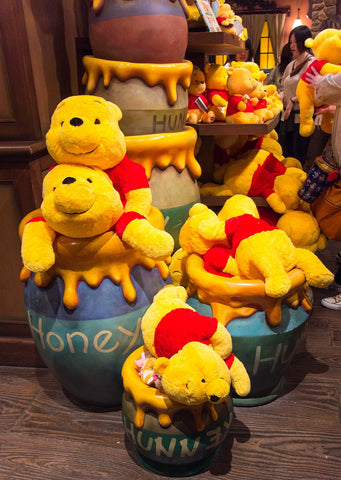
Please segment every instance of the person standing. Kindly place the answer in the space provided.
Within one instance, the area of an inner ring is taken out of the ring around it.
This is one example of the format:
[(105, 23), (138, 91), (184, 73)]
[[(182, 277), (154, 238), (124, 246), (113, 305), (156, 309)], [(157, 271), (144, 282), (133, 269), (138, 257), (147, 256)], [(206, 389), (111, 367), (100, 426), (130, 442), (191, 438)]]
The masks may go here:
[[(338, 167), (340, 177), (341, 163), (341, 137), (340, 133), (341, 125), (341, 73), (335, 74), (328, 74), (321, 76), (313, 66), (311, 73), (307, 73), (307, 82), (309, 86), (315, 89), (315, 96), (317, 101), (325, 105), (335, 105), (335, 111), (331, 139), (333, 155), (334, 160)], [(341, 310), (341, 252), (339, 252), (337, 256), (337, 260), (339, 264), (333, 285), (340, 293), (334, 296), (323, 298), (320, 303), (325, 307), (337, 310)]]
[(274, 67), (270, 72), (268, 76), (263, 83), (266, 85), (272, 84), (276, 85), (278, 94), (279, 93), (280, 95), (283, 91), (283, 75), (285, 70), (287, 66), (292, 60), (292, 52), (289, 43), (288, 43), (283, 46), (281, 53), (279, 64)]
[(283, 100), (284, 108), (281, 120), (279, 140), (283, 150), (284, 157), (293, 157), (299, 160), (303, 167), (309, 143), (309, 137), (302, 137), (299, 133), (299, 125), (300, 121), (299, 112), (299, 105), (296, 93), (296, 88), (301, 76), (316, 58), (311, 54), (311, 50), (305, 46), (305, 39), (313, 37), (310, 30), (306, 25), (302, 25), (295, 28), (290, 32), (289, 39), (289, 43), (293, 59), (287, 66), (283, 75)]

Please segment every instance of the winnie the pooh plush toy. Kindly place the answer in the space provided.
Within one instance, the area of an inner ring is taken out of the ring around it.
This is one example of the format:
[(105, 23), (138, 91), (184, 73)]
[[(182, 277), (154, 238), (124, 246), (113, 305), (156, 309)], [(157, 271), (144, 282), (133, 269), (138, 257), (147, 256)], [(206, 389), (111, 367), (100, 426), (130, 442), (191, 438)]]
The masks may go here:
[[(21, 250), (24, 265), (29, 270), (35, 272), (47, 271), (55, 262), (55, 255), (53, 243), (57, 235), (61, 235), (77, 239), (94, 237), (110, 230), (116, 231), (116, 227), (124, 214), (124, 210), (119, 193), (114, 188), (111, 180), (107, 174), (98, 168), (74, 164), (61, 164), (53, 167), (45, 177), (43, 183), (43, 201), (41, 205), (41, 212), (37, 211), (32, 213), (27, 220), (23, 229)], [(173, 246), (173, 238), (162, 230), (153, 226), (149, 223), (142, 230), (134, 226), (134, 222), (129, 223), (123, 233), (123, 241), (132, 246), (137, 245), (139, 251), (145, 251), (151, 259), (164, 255), (165, 242), (169, 242), (166, 251), (167, 257)]]
[(224, 326), (214, 318), (201, 315), (186, 303), (187, 295), (185, 288), (178, 286), (167, 286), (155, 295), (153, 302), (146, 312), (142, 319), (141, 328), (145, 346), (154, 358), (153, 367), (155, 374), (160, 376), (162, 389), (172, 400), (189, 405), (197, 405), (207, 401), (214, 403), (220, 402), (229, 394), (231, 381), (237, 395), (246, 396), (250, 390), (250, 379), (243, 364), (232, 354), (232, 341), (229, 333)]
[(206, 87), (205, 77), (204, 73), (200, 69), (200, 68), (194, 65), (191, 77), (190, 85), (188, 91), (188, 110), (186, 120), (186, 122), (196, 124), (201, 122), (206, 123), (212, 123), (215, 119), (215, 115), (213, 111), (209, 110), (209, 103), (205, 95)]
[[(114, 187), (119, 193), (124, 209), (122, 214), (115, 226), (116, 231), (120, 238), (131, 246), (147, 256), (154, 258), (166, 258), (173, 250), (173, 241), (167, 232), (157, 233), (146, 219), (150, 212), (152, 199), (151, 190), (143, 167), (137, 163), (130, 160), (126, 154), (126, 147), (124, 135), (117, 124), (123, 115), (118, 106), (100, 97), (89, 95), (80, 95), (66, 98), (60, 102), (52, 116), (50, 128), (46, 136), (46, 142), (49, 153), (57, 164), (73, 164), (82, 165), (103, 170), (111, 180)], [(154, 232), (158, 235), (160, 242), (157, 249), (148, 247), (148, 243)], [(143, 240), (148, 238), (147, 242)]]
[[(335, 29), (325, 29), (316, 35), (314, 39), (310, 38), (305, 41), (305, 45), (313, 50), (314, 55), (316, 59), (311, 63), (306, 71), (302, 75), (297, 87), (296, 94), (299, 101), (300, 111), (300, 135), (306, 137), (310, 136), (314, 132), (315, 126), (313, 118), (314, 108), (321, 105), (316, 101), (314, 93), (314, 88), (308, 86), (306, 82), (306, 75), (313, 67), (322, 75), (329, 73), (335, 74), (341, 72), (341, 30)], [(322, 113), (321, 128), (325, 133), (331, 133), (332, 129), (333, 115), (330, 113)]]
[[(207, 219), (206, 206), (202, 205), (201, 210), (196, 206), (195, 213), (202, 217), (203, 221), (197, 220), (198, 232), (206, 241), (216, 240), (216, 245), (204, 254), (205, 270), (210, 271), (221, 272), (230, 276), (236, 276), (248, 279), (260, 279), (264, 281), (266, 294), (271, 297), (282, 297), (288, 293), (291, 287), (291, 282), (287, 273), (295, 267), (302, 270), (309, 285), (324, 289), (332, 283), (334, 276), (323, 264), (313, 252), (304, 248), (296, 248), (284, 231), (277, 228), (260, 219), (256, 205), (251, 198), (241, 195), (235, 195), (226, 201), (220, 217)], [(223, 243), (227, 241), (227, 247)], [(189, 238), (186, 248), (190, 242)]]
[(247, 195), (251, 197), (255, 197), (259, 196), (264, 197), (271, 208), (276, 212), (282, 214), (289, 209), (307, 209), (306, 203), (299, 198), (298, 193), (306, 178), (306, 174), (302, 169), (295, 167), (288, 167), (273, 154), (261, 149), (252, 149), (239, 156), (236, 160), (227, 164), (224, 175), (224, 184), (220, 185), (208, 183), (202, 186), (200, 190), (202, 195), (223, 195), (231, 196), (235, 194)]
[(253, 91), (249, 95), (254, 109), (254, 113), (259, 117), (259, 123), (263, 123), (268, 120), (274, 118), (274, 113), (268, 108), (268, 104), (266, 99), (267, 93), (266, 89), (262, 83), (258, 81), (257, 85)]
[(225, 121), (228, 96), (227, 85), (227, 71), (225, 67), (221, 65), (213, 63), (205, 65), (204, 71), (205, 75), (207, 91), (206, 97), (209, 102), (210, 106), (210, 110), (214, 112), (216, 121)]
[(257, 87), (258, 83), (247, 69), (243, 68), (229, 68), (228, 71), (227, 87), (229, 94), (225, 121), (229, 124), (255, 124), (260, 123), (259, 117), (255, 114), (253, 106), (249, 96), (252, 91)]

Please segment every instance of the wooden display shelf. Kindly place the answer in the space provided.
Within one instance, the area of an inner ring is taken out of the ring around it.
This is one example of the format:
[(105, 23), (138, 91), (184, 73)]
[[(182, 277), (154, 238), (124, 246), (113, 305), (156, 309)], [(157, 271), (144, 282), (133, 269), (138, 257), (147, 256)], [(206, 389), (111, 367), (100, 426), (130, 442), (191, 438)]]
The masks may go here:
[(200, 123), (198, 124), (188, 124), (196, 130), (199, 136), (231, 135), (252, 135), (259, 136), (264, 135), (268, 133), (275, 128), (278, 123), (280, 117), (278, 114), (276, 117), (261, 124), (227, 124), (223, 122), (216, 122), (209, 124)]
[(244, 47), (244, 42), (240, 40), (237, 36), (224, 32), (188, 32), (188, 41), (187, 52), (195, 52), (210, 55), (226, 55), (235, 54), (242, 51)]

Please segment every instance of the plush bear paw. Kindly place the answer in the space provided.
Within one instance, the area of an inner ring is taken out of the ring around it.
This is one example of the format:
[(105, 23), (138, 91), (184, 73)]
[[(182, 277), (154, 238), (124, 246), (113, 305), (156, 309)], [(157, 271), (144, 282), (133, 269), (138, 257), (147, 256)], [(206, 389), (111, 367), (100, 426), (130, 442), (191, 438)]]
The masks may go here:
[(291, 282), (287, 275), (277, 275), (279, 276), (270, 277), (265, 279), (265, 291), (268, 296), (278, 298), (276, 297), (281, 297), (285, 295), (290, 290), (291, 286)]
[(135, 219), (127, 225), (121, 239), (131, 247), (150, 258), (157, 260), (164, 260), (172, 254), (174, 247), (174, 241), (171, 235), (164, 231), (154, 227), (145, 219)]

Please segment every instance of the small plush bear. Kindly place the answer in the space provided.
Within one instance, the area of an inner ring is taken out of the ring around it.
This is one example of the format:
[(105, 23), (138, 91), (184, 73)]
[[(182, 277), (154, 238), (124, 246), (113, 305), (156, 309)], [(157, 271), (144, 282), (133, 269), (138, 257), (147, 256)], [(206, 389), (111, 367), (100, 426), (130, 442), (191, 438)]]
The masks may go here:
[(216, 121), (225, 121), (226, 115), (226, 110), (228, 98), (229, 97), (227, 89), (227, 71), (225, 67), (221, 65), (213, 63), (205, 64), (205, 70), (204, 68), (207, 90), (207, 94), (206, 96), (210, 104), (210, 109), (214, 112)]
[(253, 106), (250, 97), (250, 93), (257, 87), (257, 80), (255, 80), (247, 69), (243, 68), (229, 68), (228, 71), (227, 87), (229, 94), (228, 103), (226, 111), (226, 123), (231, 124), (247, 124), (245, 123), (255, 124), (260, 123), (259, 116), (255, 114)]
[(201, 69), (194, 64), (193, 71), (191, 77), (191, 82), (188, 91), (188, 110), (187, 115), (186, 122), (196, 124), (201, 122), (206, 123), (212, 123), (215, 119), (215, 115), (213, 111), (209, 109), (209, 103), (205, 95), (206, 87), (205, 76)]

